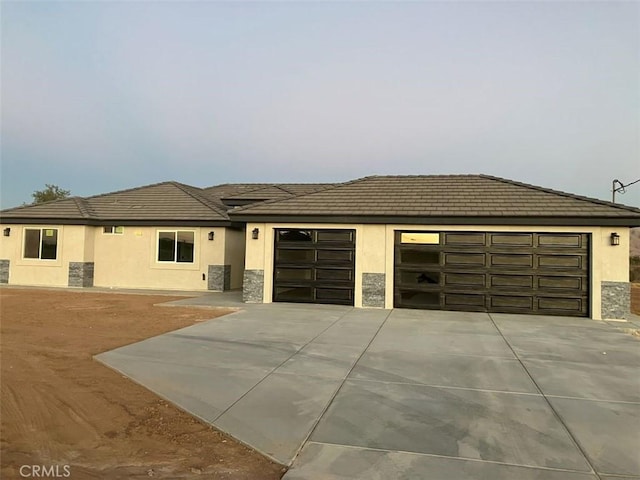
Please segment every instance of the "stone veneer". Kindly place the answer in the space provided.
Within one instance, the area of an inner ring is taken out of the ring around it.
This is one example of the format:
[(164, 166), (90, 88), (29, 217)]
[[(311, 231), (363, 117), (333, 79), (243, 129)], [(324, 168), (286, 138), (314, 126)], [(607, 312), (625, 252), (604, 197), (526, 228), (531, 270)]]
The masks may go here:
[(231, 289), (231, 265), (208, 265), (208, 282), (207, 286), (208, 290), (221, 291), (225, 291)]
[(264, 270), (245, 270), (243, 280), (243, 302), (248, 303), (263, 303), (264, 274)]
[(0, 284), (8, 284), (9, 278), (10, 260), (6, 259), (2, 259), (1, 261), (0, 259)]
[(602, 298), (601, 302), (602, 308), (601, 314), (603, 319), (628, 319), (630, 311), (630, 283), (626, 282), (621, 282), (601, 281), (601, 292)]
[(362, 303), (363, 307), (369, 307), (384, 308), (385, 304), (385, 273), (362, 273)]
[(69, 265), (68, 282), (68, 286), (73, 287), (93, 287), (94, 279), (94, 262), (70, 262)]

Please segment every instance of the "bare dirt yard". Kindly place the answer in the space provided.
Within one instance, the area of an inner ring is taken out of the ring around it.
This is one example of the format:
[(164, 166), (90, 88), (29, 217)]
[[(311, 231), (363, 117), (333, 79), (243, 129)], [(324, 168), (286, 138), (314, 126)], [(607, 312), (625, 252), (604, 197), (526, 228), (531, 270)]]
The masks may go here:
[(283, 468), (180, 410), (141, 387), (92, 359), (95, 354), (227, 313), (223, 310), (153, 307), (158, 303), (174, 300), (178, 297), (2, 288), (0, 292), (1, 397), (0, 477), (4, 479), (21, 478), (19, 470), (22, 465), (57, 466), (58, 476), (79, 479), (195, 478), (263, 480), (280, 479), (284, 472)]

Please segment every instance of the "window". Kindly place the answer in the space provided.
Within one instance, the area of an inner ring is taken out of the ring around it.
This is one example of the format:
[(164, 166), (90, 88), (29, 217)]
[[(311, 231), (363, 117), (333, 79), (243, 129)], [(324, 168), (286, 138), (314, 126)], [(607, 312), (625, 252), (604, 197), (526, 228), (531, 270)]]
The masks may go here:
[(42, 228), (35, 229), (31, 228), (27, 228), (23, 231), (25, 232), (24, 243), (24, 258), (29, 259), (55, 260), (57, 257), (57, 249), (58, 229)]
[(122, 226), (104, 226), (103, 229), (103, 234), (113, 234), (122, 235), (124, 231), (124, 227)]
[(193, 263), (194, 259), (194, 231), (158, 231), (158, 254), (157, 258), (158, 262), (166, 262)]

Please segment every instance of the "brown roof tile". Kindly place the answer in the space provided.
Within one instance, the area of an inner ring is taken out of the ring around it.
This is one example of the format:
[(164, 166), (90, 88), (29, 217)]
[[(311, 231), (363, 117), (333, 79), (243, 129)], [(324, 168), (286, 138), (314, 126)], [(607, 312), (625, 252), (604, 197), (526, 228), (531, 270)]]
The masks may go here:
[(171, 221), (228, 222), (229, 220), (224, 207), (205, 195), (201, 189), (176, 182), (164, 182), (151, 185), (85, 198), (76, 197), (35, 205), (31, 205), (5, 210), (0, 213), (3, 221), (24, 219), (29, 220), (72, 220), (78, 223), (86, 222), (123, 221), (155, 221), (164, 222)]
[(486, 175), (442, 175), (438, 176), (377, 176), (367, 177), (308, 194), (288, 199), (270, 201), (237, 209), (230, 215), (238, 220), (268, 216), (275, 217), (352, 217), (357, 216), (380, 217), (497, 217), (547, 217), (632, 218), (636, 222), (640, 221), (640, 209), (629, 207)]

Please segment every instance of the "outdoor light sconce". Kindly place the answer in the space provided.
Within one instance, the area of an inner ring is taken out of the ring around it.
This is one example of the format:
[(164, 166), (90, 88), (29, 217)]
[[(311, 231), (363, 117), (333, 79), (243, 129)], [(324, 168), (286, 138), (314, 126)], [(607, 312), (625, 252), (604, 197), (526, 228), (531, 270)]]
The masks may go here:
[(8, 227), (3, 230), (3, 232), (4, 236), (8, 237), (10, 236), (10, 232), (12, 230)]
[(259, 238), (259, 230), (258, 228), (254, 228), (252, 231), (252, 239), (254, 239), (254, 240)]
[(612, 246), (616, 246), (620, 245), (620, 235), (615, 232), (612, 232), (610, 236), (610, 242)]
[(208, 234), (208, 239), (209, 241), (213, 241), (214, 239), (215, 233), (214, 231), (210, 231)]

